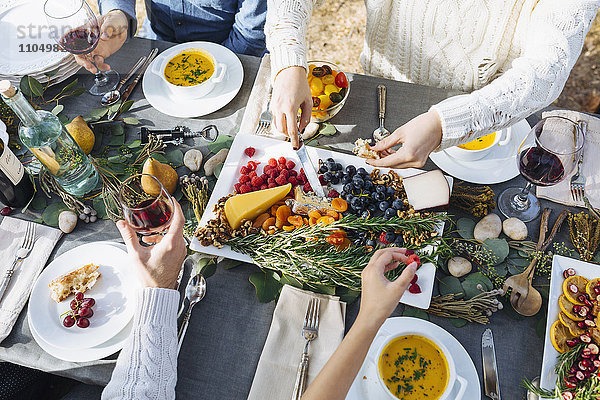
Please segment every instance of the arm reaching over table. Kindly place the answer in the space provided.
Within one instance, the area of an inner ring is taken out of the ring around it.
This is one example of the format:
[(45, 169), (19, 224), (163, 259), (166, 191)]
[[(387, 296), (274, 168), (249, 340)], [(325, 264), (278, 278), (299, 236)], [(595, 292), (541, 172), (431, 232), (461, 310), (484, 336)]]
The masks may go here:
[(399, 262), (406, 263), (408, 259), (405, 248), (386, 248), (375, 252), (366, 268), (362, 271), (362, 292), (360, 310), (356, 320), (338, 348), (301, 398), (305, 400), (320, 399), (336, 400), (345, 398), (362, 364), (372, 342), (381, 326), (398, 305), (399, 301), (415, 274), (417, 266), (416, 261), (409, 264), (398, 278), (393, 283), (384, 276), (386, 272), (396, 268)]
[(137, 293), (137, 305), (133, 322), (133, 329), (128, 341), (119, 356), (110, 381), (102, 393), (102, 399), (175, 399), (175, 387), (177, 375), (177, 311), (179, 300), (179, 294), (175, 289), (180, 269), (186, 255), (186, 245), (183, 233), (184, 218), (180, 205), (174, 200), (174, 217), (168, 232), (159, 243), (151, 247), (144, 247), (139, 244), (136, 234), (124, 221), (118, 221), (117, 226), (127, 247), (134, 268), (143, 286)]

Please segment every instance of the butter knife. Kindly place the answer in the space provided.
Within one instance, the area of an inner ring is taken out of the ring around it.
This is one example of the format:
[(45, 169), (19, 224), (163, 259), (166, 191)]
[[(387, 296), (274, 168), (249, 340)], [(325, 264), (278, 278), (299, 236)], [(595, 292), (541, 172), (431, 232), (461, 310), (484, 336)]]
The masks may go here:
[(484, 332), (482, 336), (482, 348), (483, 368), (485, 392), (486, 396), (494, 400), (501, 400), (499, 385), (497, 368), (494, 343), (492, 331), (488, 328)]
[(300, 161), (300, 163), (311, 186), (316, 195), (322, 198), (325, 197), (325, 194), (322, 186), (318, 178), (315, 168), (308, 155), (307, 148), (300, 137), (300, 147), (296, 149), (296, 153)]

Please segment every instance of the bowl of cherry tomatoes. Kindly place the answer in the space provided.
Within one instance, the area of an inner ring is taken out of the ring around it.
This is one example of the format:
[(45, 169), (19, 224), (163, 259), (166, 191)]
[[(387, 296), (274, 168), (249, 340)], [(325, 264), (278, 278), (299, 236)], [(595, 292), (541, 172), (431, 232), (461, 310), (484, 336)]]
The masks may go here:
[(309, 61), (308, 81), (313, 103), (311, 115), (311, 121), (318, 123), (327, 121), (337, 114), (341, 109), (345, 103), (349, 95), (350, 87), (346, 74), (334, 63), (323, 61)]

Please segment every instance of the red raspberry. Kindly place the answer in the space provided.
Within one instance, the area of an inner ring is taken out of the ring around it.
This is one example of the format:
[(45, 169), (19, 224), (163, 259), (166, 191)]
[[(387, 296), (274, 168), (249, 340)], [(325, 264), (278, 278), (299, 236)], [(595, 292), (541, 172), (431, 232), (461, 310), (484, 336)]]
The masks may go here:
[(251, 147), (247, 147), (244, 151), (247, 156), (252, 158), (256, 151), (255, 148)]
[(269, 158), (268, 165), (272, 167), (277, 167), (278, 164), (276, 159), (272, 158), (270, 160)]
[(279, 172), (280, 171), (286, 170), (286, 168), (285, 164), (278, 164), (277, 168)]
[(294, 169), (290, 169), (289, 172), (290, 176), (292, 176), (296, 177), (298, 175), (297, 171), (293, 170)]
[(323, 175), (319, 175), (319, 181), (322, 186), (327, 186), (327, 182), (325, 180)]
[(269, 184), (273, 183), (274, 185), (276, 182), (275, 178), (271, 178), (271, 177), (267, 179), (267, 183)]
[(243, 175), (248, 175), (250, 171), (248, 167), (244, 166), (242, 168), (241, 166), (240, 173)]
[(416, 253), (413, 250), (409, 249), (407, 249), (405, 255), (408, 256), (414, 255)]
[(421, 264), (421, 262), (419, 256), (415, 254), (411, 254), (408, 258), (407, 265), (413, 262), (416, 262), (417, 264), (417, 268), (419, 268)]
[(305, 183), (303, 187), (303, 191), (306, 193), (310, 192), (311, 190), (312, 192), (312, 188), (310, 184), (311, 183)]
[(295, 176), (289, 176), (291, 177), (287, 178), (289, 184), (290, 183), (294, 186), (298, 185), (298, 181)]
[(250, 171), (248, 175), (250, 178), (257, 177), (257, 175), (256, 171)]
[(291, 170), (292, 169), (294, 168), (296, 164), (291, 160), (288, 160), (286, 164), (287, 169)]
[(273, 188), (278, 186), (277, 184), (273, 182), (274, 183), (269, 183), (268, 186), (268, 188)]
[(247, 175), (241, 175), (239, 179), (239, 182), (243, 184), (244, 183), (246, 183), (250, 181), (252, 179)]
[(234, 185), (235, 191), (236, 193), (240, 193), (240, 189), (242, 185), (242, 183), (237, 183)]
[(262, 184), (264, 185), (261, 185), (260, 189), (263, 190), (268, 189), (268, 185), (266, 184)]
[(248, 169), (251, 169), (249, 170), (253, 171), (257, 169), (257, 165), (261, 163), (259, 163), (254, 161), (249, 161), (247, 165)]
[(285, 177), (280, 175), (280, 176), (275, 179), (275, 181), (278, 185), (282, 186), (288, 183), (286, 178)]
[(391, 243), (385, 239), (386, 232), (382, 232), (379, 237), (380, 238), (378, 238), (380, 242), (387, 245)]
[(410, 293), (415, 294), (419, 294), (422, 292), (420, 286), (416, 283), (414, 283), (410, 285), (408, 290), (409, 290)]
[(280, 164), (286, 164), (287, 161), (285, 157), (281, 156), (283, 157), (279, 157), (278, 162)]
[(263, 179), (260, 177), (256, 176), (251, 179), (251, 184), (256, 187), (259, 187), (263, 185), (264, 183)]
[(282, 171), (281, 171), (280, 175), (285, 177), (287, 179), (290, 175), (288, 170), (284, 170)]
[(242, 194), (247, 193), (252, 191), (251, 186), (247, 184), (242, 184), (240, 188), (240, 193)]
[(263, 173), (265, 173), (265, 174), (269, 172), (272, 168), (270, 165), (266, 165), (263, 169)]
[(328, 194), (327, 193), (327, 197), (331, 198), (335, 198), (339, 197), (339, 193), (335, 190), (330, 190)]
[(304, 169), (302, 168), (300, 168), (300, 173), (301, 175), (305, 175)]
[(415, 274), (412, 279), (410, 283), (412, 284), (416, 284), (416, 283), (418, 279), (418, 275)]
[(265, 182), (267, 182), (267, 181), (269, 177), (267, 174), (264, 174), (259, 177)]
[(302, 184), (304, 184), (308, 182), (307, 178), (306, 177), (306, 176), (301, 174), (297, 176), (297, 180)]
[(272, 178), (276, 178), (279, 174), (279, 171), (275, 168), (268, 171), (267, 175)]

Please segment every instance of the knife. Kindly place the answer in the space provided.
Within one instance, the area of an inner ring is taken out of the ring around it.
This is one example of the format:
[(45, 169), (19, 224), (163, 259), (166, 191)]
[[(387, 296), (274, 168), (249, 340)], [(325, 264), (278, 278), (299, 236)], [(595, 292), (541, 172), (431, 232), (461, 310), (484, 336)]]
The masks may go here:
[(488, 328), (484, 332), (482, 336), (482, 348), (483, 368), (485, 392), (486, 396), (494, 400), (501, 400), (500, 394), (498, 377), (494, 343), (492, 331)]
[(311, 186), (316, 195), (322, 198), (325, 197), (325, 194), (322, 186), (319, 180), (315, 169), (309, 157), (307, 152), (307, 148), (304, 144), (300, 137), (300, 143), (299, 148), (295, 151), (300, 161), (300, 163)]
[[(124, 91), (121, 97), (121, 105), (126, 101), (146, 70), (149, 65), (154, 59), (158, 53), (158, 49), (154, 48), (150, 53), (144, 63), (141, 67), (138, 73), (135, 78), (127, 87)], [(108, 116), (108, 121), (114, 120), (119, 113), (119, 109)]]

